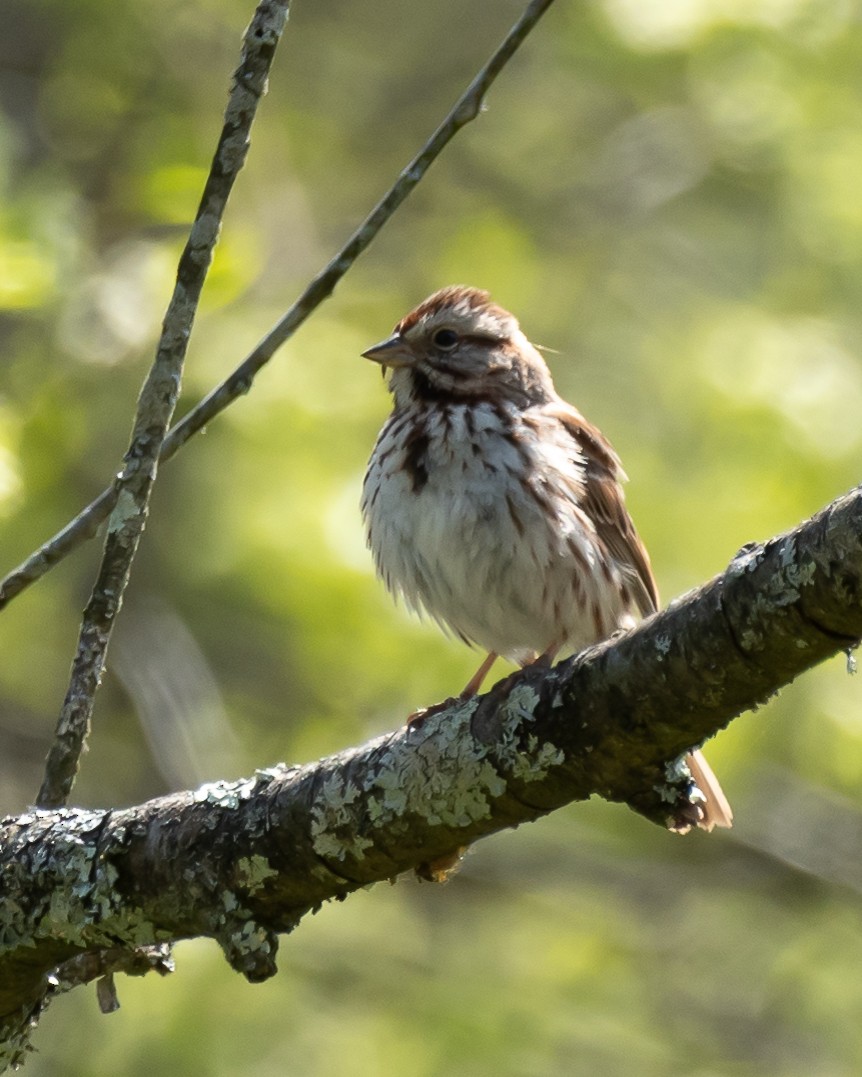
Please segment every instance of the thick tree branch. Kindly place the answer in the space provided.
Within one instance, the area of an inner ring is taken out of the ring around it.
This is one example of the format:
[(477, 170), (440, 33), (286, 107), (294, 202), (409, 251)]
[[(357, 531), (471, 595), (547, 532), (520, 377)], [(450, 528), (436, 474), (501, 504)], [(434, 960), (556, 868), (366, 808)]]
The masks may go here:
[[(522, 15), (428, 141), (341, 249), (308, 285), (292, 306), (254, 348), (240, 365), (170, 430), (161, 448), (160, 462), (166, 462), (194, 435), (200, 431), (237, 398), (248, 392), (257, 374), (321, 303), (330, 296), (341, 279), (427, 172), (430, 166), (461, 128), (479, 115), (485, 94), (553, 0), (531, 0)], [(119, 490), (115, 484), (106, 489), (61, 530), (0, 581), (0, 610), (84, 542), (94, 537), (98, 528), (118, 503)]]
[(6, 1022), (7, 1060), (20, 1045), (47, 992), (50, 970), (80, 954), (111, 948), (138, 947), (201, 934), (218, 940), (232, 965), (254, 981), (274, 973), (277, 937), (322, 902), (386, 878), (487, 835), (595, 794), (630, 805), (658, 823), (677, 816), (695, 794), (685, 771), (673, 760), (815, 664), (854, 645), (862, 634), (862, 490), (856, 489), (786, 536), (742, 550), (724, 573), (627, 634), (550, 669), (530, 668), (499, 683), (485, 697), (451, 704), (419, 723), (306, 767), (272, 767), (241, 783), (217, 783), (121, 811), (36, 811), (5, 822), (0, 843), (0, 1014)]
[(44, 808), (64, 805), (71, 790), (88, 734), (95, 698), (103, 671), (110, 639), (145, 523), (151, 494), (165, 440), (179, 394), (185, 356), (201, 292), (211, 262), (227, 200), (247, 155), (251, 126), (287, 16), (288, 3), (277, 0), (261, 0), (244, 37), (241, 62), (235, 73), (223, 127), (191, 233), (180, 259), (174, 291), (167, 310), (155, 359), (139, 396), (130, 445), (124, 457), (124, 464), (103, 507), (111, 511), (99, 573), (83, 617), (69, 684), (46, 763), (45, 774), (37, 803)]

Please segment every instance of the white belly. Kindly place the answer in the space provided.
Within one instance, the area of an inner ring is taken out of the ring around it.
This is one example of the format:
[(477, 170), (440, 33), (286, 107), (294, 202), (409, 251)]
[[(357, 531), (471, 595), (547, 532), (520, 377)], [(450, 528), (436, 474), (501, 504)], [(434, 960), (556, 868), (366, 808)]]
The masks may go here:
[(500, 413), (489, 403), (471, 408), (473, 435), (468, 436), (464, 404), (429, 412), (428, 438), (417, 442), (403, 415), (394, 414), (381, 432), (363, 488), (362, 507), (377, 568), (390, 590), (401, 595), (412, 609), (425, 611), (463, 638), (514, 660), (523, 661), (554, 646), (575, 651), (609, 634), (628, 620), (616, 585), (620, 573), (596, 543), (594, 529), (579, 507), (584, 463), (574, 443), (561, 428), (557, 439), (538, 441), (531, 427), (520, 424), (516, 433), (501, 430)]

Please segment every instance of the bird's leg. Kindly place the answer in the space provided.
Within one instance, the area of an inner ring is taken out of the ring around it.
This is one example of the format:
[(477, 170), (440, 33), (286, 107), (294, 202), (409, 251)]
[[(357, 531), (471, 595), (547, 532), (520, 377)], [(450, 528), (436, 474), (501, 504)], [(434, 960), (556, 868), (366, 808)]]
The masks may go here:
[(459, 695), (460, 696), (448, 698), (442, 702), (426, 708), (422, 708), (414, 712), (407, 718), (406, 724), (409, 728), (418, 725), (431, 716), (445, 709), (454, 703), (472, 698), (477, 694), (487, 674), (491, 668), (497, 657), (496, 653), (491, 652), (485, 658), (479, 668)]
[(459, 698), (464, 699), (470, 699), (478, 693), (485, 678), (492, 667), (498, 656), (495, 652), (489, 652), (476, 672), (462, 691)]
[(551, 666), (556, 656), (560, 649), (560, 644), (554, 643), (539, 654), (537, 654), (532, 658), (521, 663), (521, 669), (534, 665), (540, 668), (546, 668)]

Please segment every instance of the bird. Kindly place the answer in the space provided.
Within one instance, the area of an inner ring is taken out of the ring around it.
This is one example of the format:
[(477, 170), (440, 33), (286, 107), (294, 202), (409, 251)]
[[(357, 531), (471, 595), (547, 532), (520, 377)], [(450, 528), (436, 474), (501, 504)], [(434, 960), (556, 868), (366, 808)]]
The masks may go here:
[[(498, 655), (523, 666), (536, 661), (551, 662), (559, 653), (576, 653), (633, 625), (659, 608), (659, 593), (648, 554), (626, 507), (622, 484), (627, 479), (617, 454), (603, 433), (557, 393), (548, 366), (512, 314), (494, 302), (486, 290), (455, 284), (433, 293), (397, 323), (391, 335), (363, 352), (363, 357), (381, 365), (394, 405), (377, 438), (362, 483), (361, 511), (376, 569), (388, 590), (411, 610), (434, 618), (445, 632), (488, 653), (461, 696), (475, 696)], [(732, 810), (703, 753), (694, 749), (685, 758), (703, 799), (695, 824), (706, 831), (732, 825)]]

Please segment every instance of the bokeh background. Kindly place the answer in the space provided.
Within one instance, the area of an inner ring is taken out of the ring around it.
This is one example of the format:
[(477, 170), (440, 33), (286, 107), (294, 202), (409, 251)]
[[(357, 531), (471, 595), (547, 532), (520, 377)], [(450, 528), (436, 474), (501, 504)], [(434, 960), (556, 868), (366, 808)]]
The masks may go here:
[[(462, 685), (477, 657), (394, 607), (373, 576), (356, 507), (365, 459), (389, 405), (379, 374), (358, 355), (429, 291), (452, 281), (487, 286), (550, 354), (558, 387), (610, 435), (630, 472), (629, 502), (668, 599), (720, 571), (741, 545), (794, 525), (858, 481), (862, 438), (862, 6), (854, 0), (559, 0), (494, 88), (481, 118), (464, 130), (343, 284), (238, 402), (163, 470), (100, 697), (75, 802), (116, 806), (284, 760), (298, 763), (362, 741)], [(484, 1075), (848, 1075), (862, 1072), (862, 717), (859, 685), (835, 659), (730, 728), (708, 751), (738, 814), (733, 833), (678, 839), (602, 801), (573, 806), (531, 826), (481, 842), (445, 889), (403, 879), (326, 908), (282, 943), (279, 977), (252, 988), (229, 970), (213, 943), (180, 944), (175, 977), (120, 982), (121, 1012), (100, 1017), (92, 989), (58, 1000), (40, 1026), (31, 1075)], [(118, 467), (189, 222), (208, 166), (250, 4), (232, 0), (3, 0), (0, 79), (0, 570), (9, 570), (101, 489)], [(231, 205), (189, 354), (182, 411), (230, 371), (336, 249), (427, 136), (521, 9), (515, 0), (357, 3), (297, 0)], [(90, 543), (0, 615), (0, 809), (18, 812), (35, 796), (99, 550)]]

